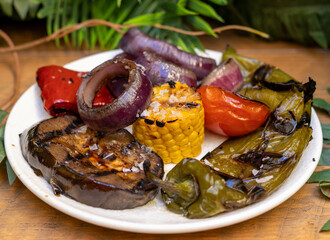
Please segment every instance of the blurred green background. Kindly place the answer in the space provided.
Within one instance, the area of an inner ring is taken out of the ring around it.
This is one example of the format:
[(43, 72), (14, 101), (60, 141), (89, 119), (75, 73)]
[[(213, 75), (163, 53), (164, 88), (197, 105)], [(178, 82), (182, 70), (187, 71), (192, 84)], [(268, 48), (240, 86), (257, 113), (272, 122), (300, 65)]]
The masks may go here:
[[(279, 0), (169, 0), (0, 0), (0, 21), (28, 21), (39, 19), (43, 21), (48, 34), (52, 33), (65, 26), (96, 18), (120, 24), (137, 24), (142, 25), (141, 29), (153, 37), (165, 40), (179, 46), (183, 49), (194, 53), (195, 48), (203, 50), (203, 47), (197, 37), (182, 34), (149, 26), (156, 23), (186, 29), (200, 30), (217, 37), (211, 28), (233, 24), (237, 24), (251, 27), (265, 32), (270, 35), (270, 41), (275, 40), (291, 41), (310, 46), (320, 46), (328, 49), (330, 41), (330, 0), (293, 0), (289, 1)], [(122, 35), (104, 25), (90, 28), (83, 28), (63, 38), (64, 44), (69, 44), (75, 47), (85, 47), (93, 49), (97, 46), (103, 49), (115, 49)], [(63, 42), (58, 39), (57, 44)]]

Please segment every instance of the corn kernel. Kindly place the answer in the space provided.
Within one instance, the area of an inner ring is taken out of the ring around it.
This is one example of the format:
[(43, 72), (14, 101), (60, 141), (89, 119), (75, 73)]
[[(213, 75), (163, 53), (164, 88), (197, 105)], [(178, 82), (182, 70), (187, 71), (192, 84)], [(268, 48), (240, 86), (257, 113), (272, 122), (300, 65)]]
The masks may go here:
[(186, 136), (185, 135), (181, 133), (182, 134), (179, 134), (174, 136), (175, 141), (179, 142), (183, 140)]
[(172, 122), (167, 124), (167, 128), (171, 131), (173, 131), (179, 129), (180, 129), (180, 125), (178, 121), (174, 121), (176, 122)]
[(175, 146), (171, 146), (166, 149), (170, 152), (172, 152), (180, 150), (180, 147), (177, 145), (173, 145)]
[(163, 135), (170, 133), (169, 132), (168, 128), (166, 127), (159, 127), (158, 130), (159, 133)]
[(176, 141), (173, 139), (170, 140), (165, 142), (164, 144), (168, 147), (170, 147), (176, 145)]
[(185, 138), (177, 144), (180, 146), (184, 146), (188, 144), (189, 140), (188, 138)]
[(167, 134), (163, 135), (162, 137), (163, 141), (168, 141), (174, 138), (173, 137), (170, 133)]
[(156, 151), (165, 151), (166, 149), (167, 148), (163, 145), (155, 145), (154, 148)]
[(192, 127), (189, 127), (182, 132), (187, 136), (189, 136), (191, 133), (192, 135), (193, 129)]
[(189, 136), (189, 141), (193, 141), (198, 138), (198, 133), (195, 131), (193, 131)]
[(162, 145), (163, 143), (162, 139), (154, 139), (153, 141), (152, 139), (153, 145), (150, 146), (157, 145)]

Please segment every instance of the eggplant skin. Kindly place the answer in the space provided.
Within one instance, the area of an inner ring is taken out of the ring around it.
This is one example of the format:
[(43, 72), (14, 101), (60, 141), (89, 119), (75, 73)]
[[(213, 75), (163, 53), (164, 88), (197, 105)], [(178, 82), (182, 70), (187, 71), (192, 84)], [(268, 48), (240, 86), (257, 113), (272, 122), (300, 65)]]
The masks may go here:
[(164, 172), (164, 165), (162, 159), (155, 153), (143, 145), (136, 142), (134, 137), (125, 128), (113, 133), (102, 132), (89, 129), (77, 116), (63, 116), (45, 120), (24, 131), (20, 136), (20, 142), (23, 155), (36, 174), (42, 176), (52, 187), (55, 194), (63, 194), (80, 202), (95, 207), (118, 210), (134, 208), (145, 204), (154, 198), (158, 192), (158, 187), (148, 179), (143, 169), (143, 161), (148, 160), (151, 164), (150, 169), (154, 175), (163, 178)]

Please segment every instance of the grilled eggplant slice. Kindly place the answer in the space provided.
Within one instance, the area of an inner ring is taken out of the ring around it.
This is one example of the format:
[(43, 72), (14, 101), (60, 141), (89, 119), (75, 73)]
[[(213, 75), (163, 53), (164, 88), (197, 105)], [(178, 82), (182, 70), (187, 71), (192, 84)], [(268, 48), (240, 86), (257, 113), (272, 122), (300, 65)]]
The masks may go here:
[(143, 166), (145, 160), (149, 160), (151, 172), (162, 179), (164, 174), (163, 161), (158, 155), (143, 145), (136, 142), (134, 137), (125, 128), (113, 133), (96, 131), (89, 128), (76, 116), (64, 116), (45, 120), (25, 131), (20, 136), (21, 147), (24, 157), (37, 174), (43, 176), (51, 185), (55, 194), (64, 194), (78, 201), (92, 206), (109, 209), (125, 209), (137, 207), (145, 204), (156, 196), (158, 189), (156, 185), (147, 179)]

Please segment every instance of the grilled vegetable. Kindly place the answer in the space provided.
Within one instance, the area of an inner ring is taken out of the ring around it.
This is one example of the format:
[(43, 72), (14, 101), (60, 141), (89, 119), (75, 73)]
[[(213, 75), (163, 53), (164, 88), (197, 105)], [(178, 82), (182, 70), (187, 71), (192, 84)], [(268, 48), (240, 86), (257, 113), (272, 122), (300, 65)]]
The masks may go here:
[(152, 52), (144, 51), (135, 61), (145, 67), (146, 71), (147, 78), (152, 82), (153, 86), (159, 86), (167, 82), (172, 81), (176, 81), (187, 84), (188, 86), (197, 87), (197, 81), (195, 73), (187, 69), (178, 66), (170, 62), (166, 61)]
[[(190, 218), (201, 218), (242, 207), (257, 201), (275, 190), (290, 174), (300, 159), (312, 136), (312, 130), (309, 126), (310, 122), (312, 97), (315, 90), (315, 83), (310, 77), (309, 82), (302, 84), (293, 79), (278, 69), (266, 66), (253, 67), (245, 65), (245, 76), (248, 83), (240, 93), (244, 94), (250, 98), (255, 99), (268, 105), (272, 111), (267, 120), (265, 125), (247, 135), (237, 138), (231, 138), (203, 157), (200, 162), (193, 159), (185, 159), (178, 163), (167, 175), (165, 181), (157, 178), (147, 171), (147, 176), (157, 185), (161, 187), (165, 203), (169, 210), (182, 214)], [(217, 94), (208, 96), (209, 102), (204, 103), (204, 99), (206, 88), (224, 90), (211, 86), (202, 86), (199, 91), (201, 90), (206, 113), (211, 102), (219, 103), (216, 98)], [(244, 56), (235, 55), (242, 63), (256, 63), (252, 60), (245, 61)], [(224, 94), (226, 100), (232, 96)], [(239, 102), (236, 98), (231, 104)], [(254, 69), (251, 73), (247, 69)], [(229, 120), (232, 126), (234, 121)]]
[(204, 78), (202, 83), (201, 86), (210, 85), (219, 87), (223, 89), (231, 92), (235, 92), (241, 88), (243, 84), (243, 77), (239, 68), (237, 64), (233, 59), (229, 58), (230, 59), (226, 60), (214, 69), (213, 69), (211, 73)]
[(137, 57), (145, 51), (149, 51), (153, 52), (167, 61), (171, 62), (181, 67), (188, 69), (196, 74), (198, 80), (202, 79), (206, 76), (215, 68), (216, 64), (214, 59), (199, 56), (180, 50), (175, 46), (167, 43), (167, 42), (152, 38), (142, 32), (136, 28), (132, 28), (126, 32), (119, 42), (119, 47), (127, 53), (132, 56)]
[[(106, 61), (92, 70), (83, 80), (80, 86), (77, 94), (78, 110), (80, 116), (85, 123), (90, 127), (97, 130), (113, 132), (121, 128), (126, 127), (134, 122), (139, 114), (148, 106), (152, 93), (152, 85), (143, 72), (145, 68), (138, 66), (135, 62), (125, 59), (118, 58)], [(112, 80), (113, 80), (119, 77), (128, 78), (128, 82), (127, 86), (121, 94), (112, 102), (98, 108), (92, 107), (92, 102), (98, 89), (110, 82), (113, 84)]]
[(215, 86), (203, 86), (198, 89), (198, 92), (202, 94), (202, 99), (205, 111), (205, 127), (216, 134), (227, 136), (241, 136), (249, 133), (255, 130), (265, 122), (270, 112), (268, 108), (264, 104), (249, 100)]
[[(83, 76), (88, 72), (80, 72), (74, 71), (64, 68), (60, 66), (51, 65), (49, 66), (45, 66), (38, 69), (36, 74), (37, 76), (37, 82), (41, 90), (41, 96), (44, 104), (44, 108), (50, 115), (55, 116), (59, 116), (67, 114), (78, 114), (77, 103), (77, 92)], [(93, 107), (99, 107), (107, 104), (113, 101), (114, 99), (105, 86), (103, 86), (98, 92), (95, 97), (93, 101)]]
[(153, 88), (153, 96), (150, 105), (140, 116), (138, 120), (133, 125), (133, 134), (137, 139), (141, 143), (151, 147), (154, 151), (160, 155), (165, 163), (176, 163), (186, 157), (191, 157), (198, 156), (201, 151), (201, 145), (204, 140), (204, 111), (200, 95), (192, 88), (184, 84), (177, 82), (170, 82), (167, 84)]
[(167, 175), (165, 181), (162, 180), (152, 175), (151, 173), (147, 174), (152, 181), (162, 189), (162, 193), (166, 206), (169, 210), (183, 215), (189, 218), (203, 218), (213, 216), (222, 212), (231, 210), (233, 208), (244, 206), (251, 203), (262, 196), (263, 190), (259, 191), (253, 190), (248, 193), (241, 190), (239, 190), (227, 185), (225, 179), (220, 176), (207, 166), (195, 159), (191, 158), (185, 158), (174, 167)]
[(223, 62), (231, 58), (232, 59), (237, 63), (241, 71), (244, 80), (244, 84), (243, 87), (245, 86), (249, 86), (251, 83), (255, 71), (261, 66), (265, 64), (261, 62), (260, 61), (242, 56), (238, 54), (237, 54), (235, 49), (231, 47), (227, 47), (223, 53), (221, 62)]
[(150, 171), (159, 178), (163, 178), (163, 163), (160, 157), (149, 149), (135, 141), (134, 137), (126, 130), (120, 130), (114, 133), (96, 131), (89, 128), (79, 119), (74, 116), (64, 116), (46, 120), (24, 131), (20, 138), (23, 155), (37, 174), (43, 176), (51, 185), (55, 194), (64, 194), (78, 201), (92, 206), (111, 209), (120, 209), (133, 208), (144, 204), (155, 197), (158, 191), (157, 186), (148, 180), (143, 169), (143, 162), (148, 159), (150, 166)]

